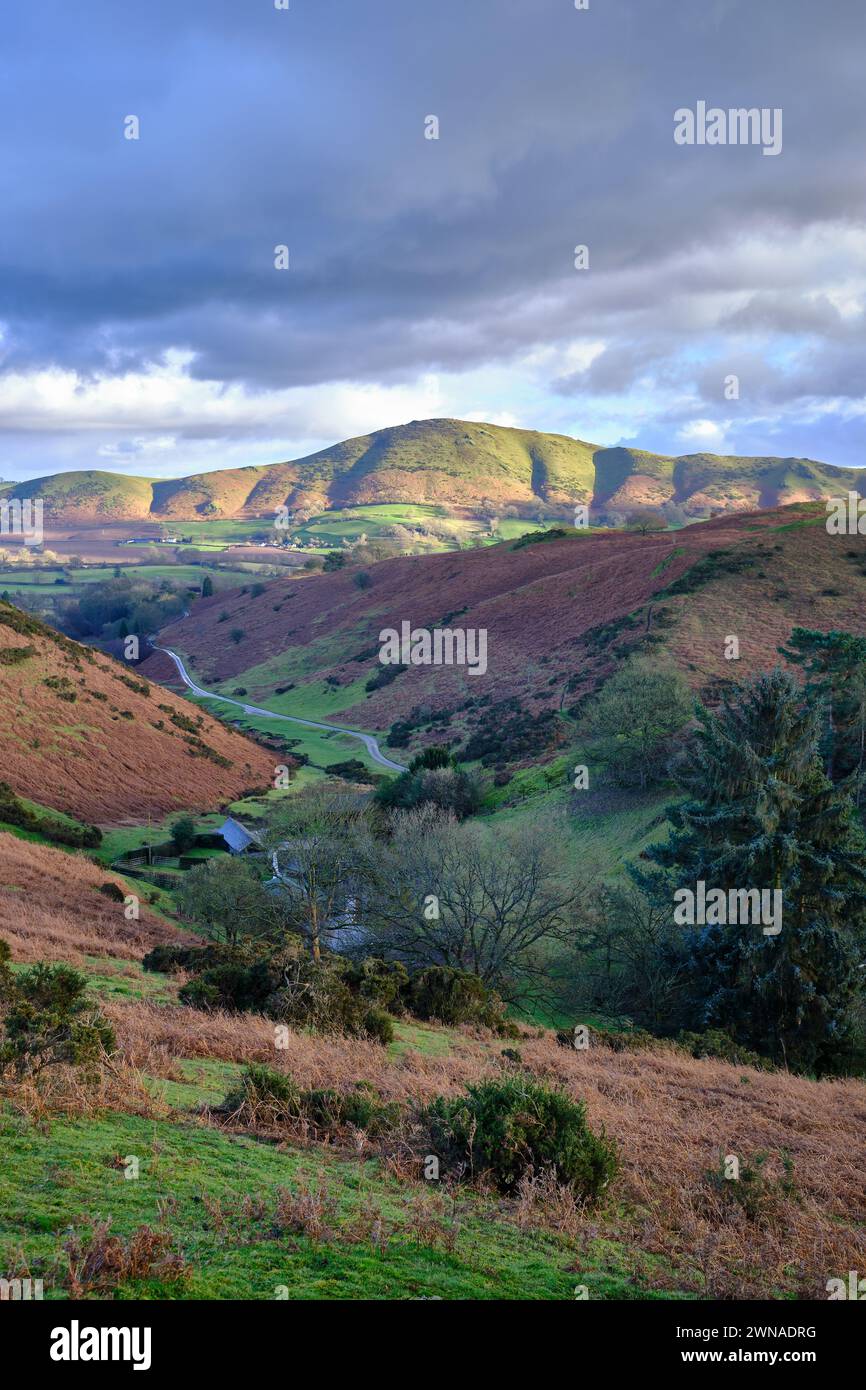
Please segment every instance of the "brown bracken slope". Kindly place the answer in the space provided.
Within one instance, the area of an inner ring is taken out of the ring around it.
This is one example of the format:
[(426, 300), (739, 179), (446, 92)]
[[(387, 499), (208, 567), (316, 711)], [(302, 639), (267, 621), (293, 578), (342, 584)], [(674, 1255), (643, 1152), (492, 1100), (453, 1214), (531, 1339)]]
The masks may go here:
[(99, 890), (109, 881), (125, 894), (128, 887), (116, 875), (93, 864), (86, 856), (22, 840), (11, 834), (0, 832), (0, 937), (10, 944), (14, 961), (58, 960), (81, 965), (87, 956), (108, 956), (123, 960), (138, 960), (157, 944), (196, 939), (161, 921), (144, 900), (140, 902), (138, 920), (127, 920), (123, 902), (109, 898)]
[(183, 700), (146, 681), (137, 671), (64, 637), (10, 605), (0, 601), (0, 776), (21, 796), (89, 822), (106, 823), (127, 818), (139, 821), (179, 809), (212, 810), (250, 787), (268, 784), (273, 776), (273, 756)]

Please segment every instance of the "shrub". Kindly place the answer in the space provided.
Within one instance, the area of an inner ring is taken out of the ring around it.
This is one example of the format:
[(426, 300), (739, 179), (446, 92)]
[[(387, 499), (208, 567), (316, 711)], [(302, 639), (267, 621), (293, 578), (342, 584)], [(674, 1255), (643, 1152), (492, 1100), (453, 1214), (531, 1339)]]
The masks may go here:
[(725, 1199), (737, 1203), (752, 1221), (770, 1222), (782, 1213), (787, 1202), (798, 1199), (799, 1194), (795, 1180), (794, 1163), (789, 1151), (784, 1147), (781, 1151), (782, 1176), (775, 1177), (765, 1168), (770, 1155), (765, 1151), (756, 1152), (750, 1159), (742, 1160), (737, 1178), (728, 1176), (726, 1156), (721, 1155), (717, 1169), (705, 1174), (708, 1185)]
[(430, 966), (412, 976), (403, 994), (409, 1011), (420, 1020), (432, 1020), (453, 1026), (463, 1023), (475, 1024), (492, 1029), (502, 1034), (516, 1035), (516, 1029), (505, 1019), (503, 1002), (495, 992), (486, 988), (478, 976), (446, 966)]
[(387, 1132), (399, 1119), (400, 1107), (396, 1102), (385, 1103), (373, 1086), (363, 1080), (347, 1091), (326, 1088), (303, 1091), (291, 1075), (262, 1065), (251, 1065), (244, 1070), (239, 1087), (228, 1095), (219, 1109), (220, 1113), (234, 1116), (246, 1123), (291, 1124), (306, 1121), (320, 1132), (328, 1133), (350, 1126), (376, 1136)]
[(302, 1093), (302, 1106), (305, 1116), (317, 1129), (327, 1132), (349, 1125), (374, 1137), (387, 1133), (399, 1119), (400, 1107), (396, 1102), (385, 1103), (370, 1084), (362, 1081), (355, 1083), (355, 1087), (349, 1091), (330, 1089), (311, 1090)]
[(365, 684), (365, 691), (371, 693), (389, 684), (409, 668), (401, 663), (390, 663), (381, 665)]
[(255, 1008), (257, 1002), (255, 992), (251, 987), (249, 967), (240, 964), (224, 963), (213, 967), (184, 985), (179, 992), (179, 1000), (184, 1004), (201, 1009), (219, 1008), (239, 1012)]
[[(665, 1047), (664, 1041), (646, 1030), (636, 1029), (629, 1031), (619, 1031), (593, 1028), (589, 1030), (592, 1042), (599, 1043), (616, 1052), (645, 1050), (650, 1051)], [(571, 1046), (574, 1041), (573, 1035), (569, 1035)]]
[(696, 1058), (716, 1058), (741, 1066), (748, 1066), (761, 1070), (773, 1070), (771, 1062), (756, 1052), (736, 1042), (729, 1033), (721, 1029), (710, 1029), (703, 1032), (682, 1031), (677, 1038), (677, 1044)]
[(0, 649), (0, 665), (10, 666), (19, 664), (36, 654), (36, 648), (32, 645), (28, 645), (23, 647), (5, 648)]
[(40, 962), (14, 976), (8, 967), (9, 953), (8, 944), (4, 942), (5, 951), (0, 952), (0, 998), (5, 1010), (3, 1039), (0, 1043), (0, 1069), (12, 1066), (17, 1076), (37, 1074), (47, 1066), (62, 1063), (91, 1068), (116, 1046), (114, 1031), (102, 1013), (86, 999), (87, 978), (65, 964)]
[(619, 1168), (615, 1144), (603, 1134), (597, 1135), (586, 1126), (585, 1104), (519, 1073), (469, 1086), (465, 1095), (453, 1100), (440, 1097), (423, 1113), (433, 1150), (458, 1176), (489, 1176), (502, 1193), (513, 1196), (523, 1178), (553, 1170), (559, 1183), (569, 1187), (583, 1200), (596, 1200), (613, 1179)]
[(142, 966), (145, 971), (167, 973), (194, 968), (206, 952), (213, 948), (189, 947), (172, 944), (162, 944), (153, 948), (142, 960)]
[(470, 734), (461, 754), (462, 760), (468, 762), (480, 760), (484, 767), (500, 767), (504, 764), (528, 759), (539, 760), (556, 748), (563, 738), (562, 724), (554, 710), (544, 709), (535, 714), (525, 708), (514, 697), (494, 705), (480, 714), (477, 726)]
[(119, 1284), (132, 1280), (155, 1279), (167, 1284), (176, 1284), (189, 1278), (192, 1270), (181, 1255), (172, 1251), (170, 1234), (164, 1231), (157, 1232), (145, 1225), (137, 1228), (127, 1240), (110, 1233), (111, 1220), (85, 1219), (83, 1231), (73, 1230), (62, 1245), (68, 1263), (64, 1281), (72, 1299), (80, 1299), (88, 1294), (106, 1294), (115, 1290)]
[(263, 1065), (250, 1065), (244, 1070), (238, 1089), (229, 1093), (220, 1109), (228, 1113), (242, 1113), (244, 1119), (277, 1123), (298, 1120), (301, 1116), (301, 1091), (293, 1077), (288, 1074)]
[(113, 882), (107, 881), (101, 885), (98, 891), (111, 901), (123, 903), (125, 900), (125, 895), (123, 889)]
[(369, 772), (362, 760), (358, 759), (348, 759), (337, 763), (327, 765), (325, 770), (329, 775), (342, 778), (343, 780), (363, 783), (367, 784), (378, 780), (375, 774)]
[(381, 1007), (374, 1007), (368, 1011), (363, 1020), (363, 1032), (367, 1037), (384, 1045), (390, 1044), (394, 1038), (394, 1032), (393, 1021), (389, 1014)]
[(334, 954), (326, 953), (317, 962), (308, 956), (299, 937), (275, 946), (253, 941), (234, 945), (213, 944), (201, 949), (159, 945), (143, 959), (145, 970), (189, 970), (194, 976), (178, 993), (183, 1004), (202, 1009), (224, 1009), (238, 1012), (255, 1011), (291, 1026), (391, 1042), (394, 1033), (383, 1005), (399, 1005), (400, 990), (407, 976), (402, 966), (371, 960), (355, 967)]
[(449, 1025), (468, 1023), (490, 1028), (504, 1036), (517, 1036), (517, 1028), (504, 1017), (504, 1002), (475, 975), (441, 966), (431, 966), (410, 977), (404, 963), (369, 957), (354, 963), (326, 950), (319, 961), (309, 957), (300, 938), (291, 938), (276, 946), (259, 940), (234, 944), (213, 943), (201, 948), (159, 944), (142, 961), (144, 970), (167, 972), (186, 970), (193, 976), (179, 991), (180, 1002), (198, 1008), (257, 1012), (291, 1026), (372, 1039), (386, 1045), (394, 1039), (391, 1015), (410, 1012), (422, 1020), (432, 1019)]
[(373, 957), (367, 957), (358, 963), (349, 965), (345, 972), (345, 978), (351, 989), (371, 1004), (381, 1007), (390, 1012), (399, 1014), (405, 1012), (403, 996), (409, 985), (409, 976), (405, 965), (398, 961), (386, 961)]

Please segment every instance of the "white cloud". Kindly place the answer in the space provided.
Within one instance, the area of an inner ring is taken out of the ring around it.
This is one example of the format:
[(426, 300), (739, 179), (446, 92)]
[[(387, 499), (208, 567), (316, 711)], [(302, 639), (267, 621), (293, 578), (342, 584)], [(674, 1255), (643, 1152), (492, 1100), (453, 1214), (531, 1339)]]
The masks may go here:
[(697, 419), (682, 427), (677, 432), (677, 438), (686, 450), (692, 449), (699, 451), (721, 452), (724, 446), (725, 436), (725, 427), (718, 422), (706, 419)]

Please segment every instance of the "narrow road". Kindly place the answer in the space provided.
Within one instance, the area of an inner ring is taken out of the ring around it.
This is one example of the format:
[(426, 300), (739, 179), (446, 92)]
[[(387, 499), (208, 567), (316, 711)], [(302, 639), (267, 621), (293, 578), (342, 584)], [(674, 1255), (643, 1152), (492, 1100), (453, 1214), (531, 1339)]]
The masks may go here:
[(196, 684), (189, 675), (181, 659), (173, 650), (154, 645), (154, 649), (167, 655), (173, 662), (183, 682), (191, 691), (199, 696), (238, 707), (247, 714), (262, 716), (274, 720), (285, 721), (316, 729), (344, 734), (361, 741), (375, 763), (389, 770), (400, 773), (407, 770), (404, 766), (386, 757), (380, 750), (376, 739), (372, 736), (355, 730), (278, 713), (218, 694), (205, 689)]

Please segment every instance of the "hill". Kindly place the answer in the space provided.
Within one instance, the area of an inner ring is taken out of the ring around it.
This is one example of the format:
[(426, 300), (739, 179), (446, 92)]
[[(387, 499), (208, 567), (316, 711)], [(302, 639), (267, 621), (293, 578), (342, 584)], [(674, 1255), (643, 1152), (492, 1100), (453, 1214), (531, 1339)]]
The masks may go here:
[(16, 793), (89, 822), (106, 822), (128, 817), (140, 820), (182, 808), (211, 809), (252, 786), (269, 784), (273, 776), (273, 755), (141, 677), (137, 671), (66, 638), (11, 605), (0, 601), (0, 701), (5, 715), (0, 740), (1, 775)]
[(834, 496), (859, 487), (862, 473), (805, 459), (723, 457), (705, 454), (672, 457), (629, 448), (604, 448), (567, 436), (450, 419), (417, 421), (351, 439), (298, 460), (205, 473), (168, 481), (89, 471), (49, 475), (0, 489), (0, 497), (43, 497), (51, 525), (118, 520), (178, 520), (272, 516), (279, 505), (303, 513), (386, 503), (441, 505), (455, 514), (501, 513), (505, 508), (527, 517), (542, 507), (561, 511), (565, 519), (576, 504), (587, 504), (601, 518), (641, 506), (675, 506), (688, 516), (765, 508)]
[[(866, 1118), (862, 1080), (821, 1081), (685, 1055), (662, 1044), (650, 1052), (593, 1043), (585, 1052), (558, 1046), (549, 1030), (524, 1028), (516, 1044), (525, 1071), (585, 1102), (589, 1124), (617, 1142), (622, 1170), (597, 1207), (585, 1211), (541, 1175), (510, 1198), (447, 1180), (425, 1183), (403, 1128), (382, 1139), (352, 1128), (330, 1133), (290, 1124), (230, 1123), (214, 1109), (238, 1081), (243, 1066), (265, 1062), (325, 1096), (364, 1084), (406, 1117), (437, 1095), (457, 1096), (471, 1083), (513, 1071), (500, 1039), (488, 1033), (398, 1020), (391, 1045), (287, 1029), (275, 1053), (273, 1021), (255, 1015), (202, 1012), (178, 1003), (178, 978), (141, 971), (143, 953), (174, 930), (151, 920), (147, 907), (136, 925), (97, 892), (103, 873), (81, 859), (0, 836), (0, 936), (8, 937), (16, 964), (40, 958), (74, 960), (116, 1029), (117, 1048), (96, 1100), (73, 1078), (58, 1074), (43, 1087), (3, 1084), (0, 1135), (8, 1159), (0, 1176), (0, 1266), (45, 1280), (45, 1298), (69, 1298), (71, 1261), (62, 1255), (71, 1228), (98, 1251), (98, 1236), (82, 1213), (98, 1213), (125, 1246), (143, 1226), (166, 1232), (187, 1269), (175, 1283), (142, 1258), (136, 1268), (93, 1260), (94, 1297), (249, 1299), (349, 1299), (574, 1299), (577, 1284), (594, 1300), (663, 1298), (826, 1299), (826, 1280), (865, 1266), (861, 1162)], [(721, 1156), (731, 1152), (758, 1171), (753, 1185), (719, 1181)], [(140, 1180), (125, 1181), (126, 1155), (137, 1156)], [(36, 895), (21, 924), (17, 904), (24, 893)]]
[(144, 952), (160, 944), (179, 939), (184, 935), (156, 915), (146, 902), (141, 902), (137, 921), (126, 920), (122, 902), (112, 900), (100, 891), (109, 881), (125, 893), (129, 890), (118, 876), (94, 865), (85, 855), (73, 854), (43, 844), (29, 843), (9, 833), (0, 833), (0, 936), (11, 944), (14, 960), (27, 964), (39, 960), (59, 960), (78, 966), (95, 957), (123, 960), (139, 960)]
[[(368, 571), (362, 588), (352, 567), (306, 579), (275, 580), (259, 592), (196, 602), (190, 617), (165, 629), (161, 639), (187, 659), (192, 672), (204, 687), (229, 695), (239, 684), (253, 700), (281, 713), (319, 718), (374, 732), (399, 724), (397, 747), (469, 738), (514, 739), (514, 759), (551, 752), (563, 731), (558, 712), (570, 710), (632, 651), (668, 651), (696, 690), (712, 696), (722, 681), (741, 677), (779, 661), (777, 650), (795, 625), (866, 633), (866, 538), (827, 535), (822, 508), (796, 507), (710, 521), (655, 535), (574, 532), (451, 554), (386, 560)], [(464, 666), (382, 667), (378, 660), (380, 631), (408, 621), (415, 627), (487, 630), (487, 673), (472, 677)], [(156, 678), (171, 677), (166, 658), (153, 658), (145, 669)], [(725, 639), (732, 634), (740, 639), (740, 661), (725, 659)]]

